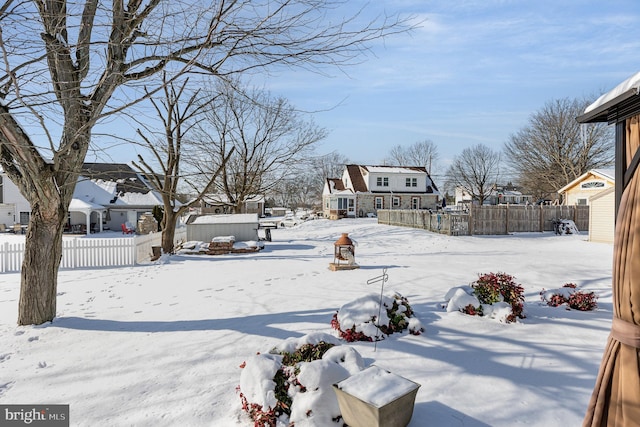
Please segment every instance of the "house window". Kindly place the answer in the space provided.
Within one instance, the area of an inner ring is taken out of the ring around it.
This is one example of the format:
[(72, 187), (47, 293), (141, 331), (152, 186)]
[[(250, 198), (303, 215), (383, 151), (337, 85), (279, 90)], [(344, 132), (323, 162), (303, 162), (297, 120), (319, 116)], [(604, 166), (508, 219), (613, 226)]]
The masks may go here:
[(348, 199), (348, 203), (349, 209), (353, 209), (355, 204), (355, 200), (353, 199)]
[(411, 209), (419, 209), (420, 205), (420, 198), (418, 197), (412, 197), (411, 202)]
[(576, 204), (582, 206), (587, 205), (587, 199), (585, 198), (580, 198), (576, 200)]
[(347, 203), (348, 199), (346, 198), (338, 198), (338, 209), (341, 210), (346, 210), (347, 208)]
[(593, 181), (589, 182), (586, 182), (582, 184), (581, 183), (581, 188), (586, 189), (602, 188), (605, 186), (604, 182), (600, 181)]
[(395, 196), (393, 197), (392, 198), (392, 206), (393, 208), (397, 208), (400, 207), (400, 197)]
[(387, 177), (377, 177), (376, 182), (378, 187), (388, 187), (389, 185), (389, 178)]
[(29, 224), (30, 214), (30, 212), (20, 212), (19, 215), (20, 220), (20, 224), (25, 225)]
[(417, 187), (417, 178), (406, 178), (406, 187)]
[(384, 206), (383, 199), (382, 197), (375, 197), (374, 204), (375, 205), (375, 209), (383, 209)]

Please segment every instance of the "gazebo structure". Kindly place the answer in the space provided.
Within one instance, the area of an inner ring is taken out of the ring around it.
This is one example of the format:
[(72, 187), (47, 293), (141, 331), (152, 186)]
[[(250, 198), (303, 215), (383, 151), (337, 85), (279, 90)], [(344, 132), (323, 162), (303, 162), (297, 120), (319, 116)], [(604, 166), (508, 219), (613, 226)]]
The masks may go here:
[(100, 227), (94, 231), (103, 232), (103, 215), (107, 209), (104, 206), (74, 198), (71, 202), (69, 206), (69, 212), (75, 212), (84, 213), (86, 222), (84, 230), (87, 235), (91, 233), (91, 214), (95, 212), (98, 217), (97, 226)]
[(577, 120), (581, 123), (602, 123), (615, 124), (615, 195), (616, 217), (612, 282), (613, 302), (613, 316), (611, 332), (609, 336), (592, 396), (584, 421), (582, 426), (617, 427), (639, 425), (640, 421), (640, 173), (637, 168), (640, 160), (640, 73), (637, 73), (591, 104)]

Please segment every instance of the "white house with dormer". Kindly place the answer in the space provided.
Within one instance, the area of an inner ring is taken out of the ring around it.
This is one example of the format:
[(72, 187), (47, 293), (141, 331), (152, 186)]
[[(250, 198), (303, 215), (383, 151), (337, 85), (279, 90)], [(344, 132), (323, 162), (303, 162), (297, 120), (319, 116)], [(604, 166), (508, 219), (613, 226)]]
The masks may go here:
[(341, 178), (328, 178), (325, 183), (323, 194), (323, 213), (325, 217), (336, 219), (346, 217), (361, 217), (375, 215), (379, 209), (430, 209), (434, 210), (441, 206), (442, 198), (435, 184), (424, 167), (352, 165), (346, 165)]

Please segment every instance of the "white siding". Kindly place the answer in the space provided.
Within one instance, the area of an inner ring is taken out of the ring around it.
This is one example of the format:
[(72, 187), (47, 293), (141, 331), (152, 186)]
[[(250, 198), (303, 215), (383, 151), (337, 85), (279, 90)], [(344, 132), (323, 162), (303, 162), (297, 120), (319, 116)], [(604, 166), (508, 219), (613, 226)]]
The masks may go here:
[(590, 209), (589, 214), (589, 240), (596, 242), (614, 243), (614, 229), (615, 195), (614, 186), (591, 197), (589, 200)]

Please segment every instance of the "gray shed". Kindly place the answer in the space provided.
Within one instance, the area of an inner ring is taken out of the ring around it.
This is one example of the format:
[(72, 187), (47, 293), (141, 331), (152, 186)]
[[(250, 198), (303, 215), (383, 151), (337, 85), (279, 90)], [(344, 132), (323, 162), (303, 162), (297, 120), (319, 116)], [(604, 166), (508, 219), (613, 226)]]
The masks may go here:
[(259, 223), (257, 214), (229, 214), (225, 215), (207, 215), (199, 216), (194, 220), (187, 224), (187, 240), (209, 242), (215, 237), (226, 236), (234, 236), (236, 242), (245, 241), (258, 241), (258, 227)]

